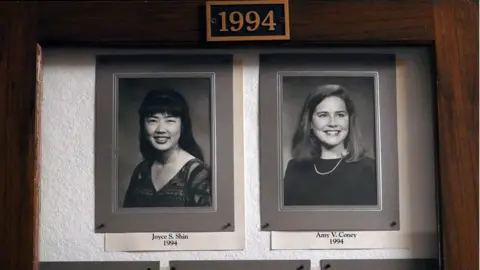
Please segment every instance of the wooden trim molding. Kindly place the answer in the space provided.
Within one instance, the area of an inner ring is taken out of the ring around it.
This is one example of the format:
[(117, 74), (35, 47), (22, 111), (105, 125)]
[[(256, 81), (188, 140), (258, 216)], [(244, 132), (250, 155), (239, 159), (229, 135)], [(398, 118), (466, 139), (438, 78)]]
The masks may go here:
[(0, 172), (0, 268), (9, 270), (18, 269), (36, 269), (37, 256), (38, 222), (39, 213), (38, 198), (39, 194), (38, 185), (38, 141), (39, 127), (37, 122), (36, 57), (36, 12), (34, 4), (22, 2), (1, 2), (0, 8)]
[(478, 0), (380, 0), (376, 1), (290, 0), (291, 41), (205, 43), (204, 27), (204, 0), (167, 1), (0, 1), (0, 252), (0, 268), (8, 270), (38, 270), (39, 164), (40, 153), (39, 126), (41, 88), (37, 82), (36, 57), (37, 43), (45, 48), (54, 46), (83, 47), (126, 47), (187, 48), (290, 47), (301, 48), (319, 46), (363, 45), (367, 46), (394, 45), (408, 46), (420, 44), (431, 46), (435, 62), (437, 81), (437, 140), (439, 227), (442, 236), (439, 245), (443, 270), (478, 270), (479, 209), (478, 204), (478, 148), (478, 80), (479, 76), (478, 61)]
[(478, 2), (461, 0), (455, 1), (437, 1), (434, 11), (435, 17), (435, 41), (437, 81), (438, 135), (438, 163), (440, 198), (440, 216), (443, 245), (443, 269), (478, 269), (479, 257), (478, 247), (479, 243), (479, 204), (478, 199), (479, 185), (478, 181), (479, 171), (479, 144), (478, 125), (479, 109), (478, 105), (479, 95), (479, 71), (478, 62), (479, 58), (478, 49), (479, 32), (478, 25)]
[(394, 43), (427, 43), (434, 40), (432, 4), (432, 0), (417, 0), (345, 1), (326, 1), (290, 0), (291, 41), (249, 42), (231, 42), (227, 45), (220, 43), (206, 43), (205, 22), (205, 0), (178, 0), (176, 1), (151, 1), (147, 3), (136, 1), (101, 1), (93, 3), (88, 1), (42, 1), (39, 5), (39, 40), (43, 46), (108, 46), (125, 47), (137, 45), (142, 46), (169, 47), (181, 48), (190, 47), (206, 47), (227, 46), (231, 47), (260, 46), (310, 46), (315, 44), (365, 42)]

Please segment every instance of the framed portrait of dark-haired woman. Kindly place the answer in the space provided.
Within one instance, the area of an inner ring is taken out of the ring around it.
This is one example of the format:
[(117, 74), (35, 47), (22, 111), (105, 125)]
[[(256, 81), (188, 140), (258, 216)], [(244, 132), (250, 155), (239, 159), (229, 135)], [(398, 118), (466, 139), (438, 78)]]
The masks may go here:
[[(229, 55), (166, 55), (98, 55), (96, 68), (95, 157), (95, 219), (97, 232), (151, 232), (160, 231), (201, 232), (230, 231), (234, 229), (233, 192), (233, 125), (232, 121), (233, 57)], [(222, 153), (222, 157), (218, 159), (218, 153)]]
[(262, 227), (267, 230), (287, 231), (298, 230), (394, 230), (400, 229), (397, 147), (395, 54), (341, 53), (314, 53), (285, 54), (265, 53), (260, 56), (260, 136), (261, 152), (260, 156), (262, 219)]

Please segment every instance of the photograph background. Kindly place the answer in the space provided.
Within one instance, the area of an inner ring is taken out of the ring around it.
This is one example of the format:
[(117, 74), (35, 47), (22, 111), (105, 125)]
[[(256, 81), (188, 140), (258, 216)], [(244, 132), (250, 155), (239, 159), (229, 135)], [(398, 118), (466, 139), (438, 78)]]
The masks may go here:
[(375, 82), (374, 77), (346, 77), (324, 76), (283, 76), (283, 92), (282, 111), (282, 122), (283, 168), (282, 173), (284, 173), (289, 160), (291, 159), (291, 149), (292, 139), (297, 126), (303, 104), (308, 94), (317, 87), (324, 84), (338, 84), (344, 86), (350, 93), (356, 109), (357, 115), (357, 123), (361, 136), (361, 142), (368, 152), (376, 157), (375, 146)]
[(183, 78), (125, 78), (119, 79), (118, 94), (118, 135), (117, 139), (118, 159), (118, 203), (120, 207), (123, 203), (124, 196), (128, 187), (131, 175), (136, 165), (143, 160), (140, 152), (138, 138), (139, 134), (138, 117), (138, 110), (144, 97), (150, 90), (162, 88), (170, 88), (174, 89), (184, 96), (189, 106), (192, 123), (193, 134), (202, 151), (207, 164), (211, 165), (211, 90), (211, 78)]

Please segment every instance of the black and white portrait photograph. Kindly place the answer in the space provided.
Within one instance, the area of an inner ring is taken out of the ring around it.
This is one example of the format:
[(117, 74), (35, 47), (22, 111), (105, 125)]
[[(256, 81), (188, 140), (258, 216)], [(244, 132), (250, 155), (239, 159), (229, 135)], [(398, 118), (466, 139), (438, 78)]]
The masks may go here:
[(117, 143), (119, 147), (118, 158), (119, 162), (118, 171), (118, 197), (124, 199), (119, 202), (122, 207), (206, 207), (211, 206), (212, 198), (212, 186), (210, 153), (211, 139), (210, 101), (211, 83), (210, 78), (190, 78), (124, 78), (119, 80), (118, 102), (118, 129), (119, 135)]
[(375, 148), (375, 76), (368, 76), (357, 77), (353, 75), (340, 77), (318, 75), (320, 76), (282, 76), (283, 95), (282, 114), (283, 163), (284, 173), (283, 183), (284, 189), (284, 206), (340, 206), (363, 205), (377, 205), (378, 189), (376, 173)]
[(272, 231), (399, 230), (399, 204), (396, 87), (396, 59), (394, 54), (357, 53), (345, 51), (341, 53), (326, 49), (317, 53), (265, 53), (260, 56), (259, 96), (260, 130), (260, 191), (262, 229)]
[(95, 232), (123, 233), (128, 232), (210, 232), (234, 230), (234, 126), (233, 55), (224, 54), (210, 55), (194, 54), (138, 54), (97, 55), (95, 94)]

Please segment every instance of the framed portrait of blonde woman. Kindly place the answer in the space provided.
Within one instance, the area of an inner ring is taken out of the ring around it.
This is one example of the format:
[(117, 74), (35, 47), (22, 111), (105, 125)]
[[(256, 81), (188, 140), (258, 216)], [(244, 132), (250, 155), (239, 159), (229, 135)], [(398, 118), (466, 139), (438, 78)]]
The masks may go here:
[(110, 233), (141, 232), (211, 232), (234, 231), (233, 122), (233, 56), (228, 54), (118, 54), (97, 55), (96, 61), (95, 152), (95, 232)]
[(395, 54), (329, 53), (318, 53), (296, 53), (289, 54), (267, 53), (260, 55), (260, 150), (261, 226), (263, 230), (283, 231), (396, 230), (400, 229), (397, 156)]

